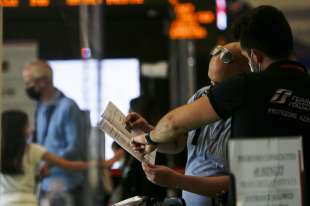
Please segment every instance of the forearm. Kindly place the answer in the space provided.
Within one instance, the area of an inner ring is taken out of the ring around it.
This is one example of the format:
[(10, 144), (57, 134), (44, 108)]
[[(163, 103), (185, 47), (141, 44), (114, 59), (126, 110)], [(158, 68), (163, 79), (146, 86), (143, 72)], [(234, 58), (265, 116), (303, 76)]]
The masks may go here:
[(78, 161), (70, 161), (63, 158), (55, 155), (51, 153), (47, 152), (43, 155), (42, 159), (46, 161), (49, 165), (50, 166), (56, 166), (60, 167), (64, 169), (73, 170), (80, 170), (87, 169), (89, 166), (90, 168), (90, 163), (86, 162)]
[(155, 142), (160, 143), (170, 143), (174, 142), (177, 138), (178, 136), (182, 136), (182, 134), (186, 132), (186, 128), (181, 126), (177, 121), (177, 116), (176, 118), (177, 110), (173, 110), (163, 117), (158, 123), (154, 129), (150, 132), (152, 140)]
[(212, 176), (208, 177), (196, 176), (182, 175), (184, 174), (177, 173), (173, 179), (172, 181), (173, 185), (170, 186), (174, 187), (194, 193), (207, 196), (211, 196), (211, 197), (215, 196), (220, 193), (228, 190), (230, 182), (230, 177), (228, 176)]
[(62, 164), (64, 165), (60, 165), (58, 166), (64, 168), (62, 169), (73, 170), (84, 170), (89, 168), (90, 167), (90, 163), (86, 162), (78, 161), (70, 161), (64, 160), (66, 161)]
[(215, 121), (219, 119), (219, 117), (214, 110), (207, 97), (202, 97), (190, 104), (185, 105), (173, 110), (167, 114), (159, 121), (154, 130), (151, 131), (151, 136), (153, 141), (159, 143), (171, 142), (179, 136), (186, 133), (190, 130), (195, 129), (201, 126)]

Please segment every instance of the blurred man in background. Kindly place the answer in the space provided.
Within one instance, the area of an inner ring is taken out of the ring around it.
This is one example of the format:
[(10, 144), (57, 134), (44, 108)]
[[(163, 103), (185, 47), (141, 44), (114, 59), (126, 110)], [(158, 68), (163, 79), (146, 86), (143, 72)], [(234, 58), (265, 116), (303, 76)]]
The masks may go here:
[[(29, 63), (23, 68), (23, 78), (25, 83), (27, 96), (37, 102), (37, 106), (35, 116), (35, 135), (34, 140), (38, 143), (46, 147), (48, 151), (69, 160), (78, 160), (82, 158), (81, 145), (83, 136), (82, 125), (82, 114), (76, 103), (71, 99), (65, 96), (61, 91), (54, 87), (53, 82), (53, 73), (51, 68), (47, 62), (40, 60)], [(67, 200), (64, 196), (68, 197), (73, 200), (74, 205), (83, 205), (83, 201), (82, 197), (84, 177), (82, 173), (73, 173), (54, 167), (49, 172), (49, 176), (45, 177), (41, 184), (40, 199), (46, 199), (47, 197), (51, 200), (50, 205), (65, 205)]]

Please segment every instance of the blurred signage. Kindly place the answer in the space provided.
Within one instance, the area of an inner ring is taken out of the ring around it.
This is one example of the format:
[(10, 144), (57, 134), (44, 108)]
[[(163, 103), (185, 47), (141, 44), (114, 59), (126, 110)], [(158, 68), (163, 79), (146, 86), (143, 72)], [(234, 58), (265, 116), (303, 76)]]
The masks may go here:
[(73, 6), (86, 5), (96, 5), (100, 4), (113, 5), (136, 5), (143, 4), (145, 0), (56, 0), (6, 0), (0, 0), (0, 6), (3, 7), (17, 7), (21, 6), (36, 7), (45, 7), (57, 5)]
[(30, 0), (29, 3), (30, 6), (39, 7), (43, 7), (48, 6), (50, 5), (50, 1), (48, 0)]
[(291, 205), (298, 206), (302, 206), (302, 186), (304, 169), (303, 165), (302, 144), (302, 137), (283, 137), (278, 138), (269, 138), (233, 139), (229, 140), (229, 164), (231, 172), (234, 173), (236, 185), (236, 194), (237, 206), (264, 206), (268, 205), (277, 206)]
[(208, 32), (206, 28), (200, 24), (209, 24), (215, 22), (215, 17), (213, 12), (208, 10), (196, 11), (196, 8), (194, 4), (189, 2), (185, 3), (179, 3), (178, 0), (170, 0), (170, 3), (174, 8), (176, 16), (176, 19), (171, 23), (169, 31), (169, 35), (171, 39), (203, 39), (208, 36)]
[(114, 5), (120, 5), (143, 4), (144, 2), (144, 0), (66, 0), (66, 5), (73, 6), (77, 6), (81, 4), (95, 5), (99, 4)]
[(19, 0), (1, 0), (0, 2), (0, 6), (5, 7), (15, 7), (19, 6)]

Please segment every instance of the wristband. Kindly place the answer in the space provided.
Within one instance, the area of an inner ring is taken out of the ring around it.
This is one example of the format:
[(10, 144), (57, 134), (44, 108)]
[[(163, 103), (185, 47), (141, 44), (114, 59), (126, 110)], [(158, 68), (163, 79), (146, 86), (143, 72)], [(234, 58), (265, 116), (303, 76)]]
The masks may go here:
[(156, 145), (159, 143), (154, 142), (151, 138), (150, 132), (149, 132), (145, 134), (145, 138), (147, 142), (148, 145)]

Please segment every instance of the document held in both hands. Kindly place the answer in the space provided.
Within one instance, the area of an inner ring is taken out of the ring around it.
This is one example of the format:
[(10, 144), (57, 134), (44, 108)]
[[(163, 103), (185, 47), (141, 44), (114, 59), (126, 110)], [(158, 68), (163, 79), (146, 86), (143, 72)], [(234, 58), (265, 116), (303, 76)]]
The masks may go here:
[(126, 118), (124, 114), (111, 102), (109, 102), (103, 114), (102, 115), (102, 119), (100, 122), (100, 129), (112, 137), (117, 143), (134, 157), (140, 161), (147, 162), (145, 163), (155, 164), (156, 152), (156, 150), (149, 154), (147, 154), (143, 156), (138, 153), (131, 148), (130, 143), (132, 137), (140, 134), (144, 132), (140, 131), (135, 131), (127, 129), (127, 127), (125, 121)]

